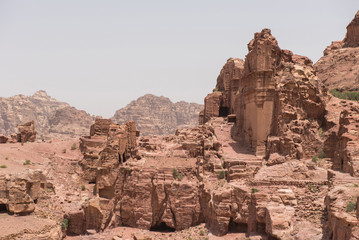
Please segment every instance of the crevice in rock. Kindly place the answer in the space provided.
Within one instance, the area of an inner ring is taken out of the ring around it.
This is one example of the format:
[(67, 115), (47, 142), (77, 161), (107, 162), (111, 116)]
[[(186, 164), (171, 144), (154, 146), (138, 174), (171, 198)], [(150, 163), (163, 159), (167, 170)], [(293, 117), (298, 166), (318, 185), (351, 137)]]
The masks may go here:
[(230, 218), (229, 224), (228, 227), (228, 233), (247, 233), (248, 229), (248, 224), (246, 223), (238, 223), (233, 221), (233, 218)]
[(150, 231), (163, 232), (175, 232), (175, 229), (168, 226), (167, 225), (165, 222), (162, 222), (156, 225), (151, 227), (150, 230)]
[(0, 204), (0, 213), (7, 213), (8, 211), (7, 212), (7, 208), (6, 204)]

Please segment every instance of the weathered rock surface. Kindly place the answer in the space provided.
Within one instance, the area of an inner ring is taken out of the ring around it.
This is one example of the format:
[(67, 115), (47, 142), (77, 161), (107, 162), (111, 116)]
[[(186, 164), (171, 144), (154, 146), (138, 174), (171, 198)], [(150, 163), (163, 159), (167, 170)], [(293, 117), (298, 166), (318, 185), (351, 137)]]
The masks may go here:
[[(321, 98), (322, 94), (312, 63), (308, 58), (296, 55), (289, 51), (280, 49), (276, 40), (269, 29), (264, 29), (260, 32), (255, 34), (254, 38), (248, 45), (249, 52), (246, 57), (243, 70), (243, 61), (236, 59), (231, 59), (225, 64), (217, 81), (217, 91), (210, 94), (205, 99), (204, 122), (211, 117), (235, 114), (236, 128), (234, 135), (250, 146), (257, 154), (264, 156), (268, 159), (272, 153), (278, 153), (282, 155), (300, 159), (306, 155), (311, 156), (320, 150), (321, 141), (318, 137), (317, 131), (324, 118), (325, 107)], [(225, 81), (223, 75), (227, 77)]]
[(335, 89), (349, 91), (359, 91), (359, 69), (358, 65), (359, 59), (359, 13), (358, 11), (351, 23), (347, 27), (347, 32), (343, 41), (335, 41), (328, 47), (324, 51), (324, 56), (315, 63), (314, 67), (320, 80), (330, 89)]
[(18, 125), (18, 129), (19, 133), (17, 135), (17, 141), (20, 142), (24, 143), (27, 142), (34, 142), (36, 139), (36, 133), (35, 128), (34, 121), (32, 121), (22, 124), (20, 124)]
[(182, 102), (172, 103), (167, 97), (158, 97), (151, 94), (147, 94), (130, 103), (124, 108), (117, 110), (112, 119), (115, 123), (123, 123), (129, 120), (133, 120), (143, 136), (173, 134), (178, 127), (186, 127), (196, 126), (198, 123), (198, 114), (202, 106), (201, 104)]
[(46, 178), (41, 172), (37, 171), (31, 171), (18, 174), (4, 175), (0, 175), (0, 206), (7, 209), (5, 210), (10, 213), (21, 214), (27, 214), (33, 212), (35, 209), (35, 205), (34, 201), (38, 199), (40, 192), (41, 188), (44, 188), (46, 182)]
[(94, 121), (93, 117), (88, 114), (84, 111), (81, 111), (69, 106), (70, 105), (52, 98), (44, 91), (39, 91), (31, 96), (18, 95), (7, 98), (0, 98), (0, 133), (7, 136), (17, 132), (17, 125), (25, 122), (34, 121), (38, 139), (55, 137), (56, 138), (71, 137), (84, 135), (88, 132), (88, 128)]
[(200, 124), (207, 122), (211, 117), (226, 116), (235, 113), (236, 109), (236, 103), (235, 98), (240, 82), (241, 77), (243, 76), (244, 68), (244, 64), (243, 60), (236, 58), (230, 58), (223, 67), (217, 79), (217, 83), (216, 87), (212, 93), (207, 95), (205, 99), (205, 104), (203, 115), (199, 120)]
[(112, 168), (118, 167), (121, 163), (125, 162), (132, 157), (136, 157), (137, 152), (136, 149), (136, 136), (140, 134), (136, 129), (135, 123), (133, 121), (129, 121), (122, 125), (115, 124), (109, 119), (96, 119), (90, 130), (90, 136), (80, 138), (80, 149), (84, 156), (83, 160), (80, 162), (83, 172), (83, 177), (90, 182), (94, 182), (96, 178), (100, 173), (101, 171), (108, 172), (114, 176), (115, 178), (116, 172), (111, 173)]

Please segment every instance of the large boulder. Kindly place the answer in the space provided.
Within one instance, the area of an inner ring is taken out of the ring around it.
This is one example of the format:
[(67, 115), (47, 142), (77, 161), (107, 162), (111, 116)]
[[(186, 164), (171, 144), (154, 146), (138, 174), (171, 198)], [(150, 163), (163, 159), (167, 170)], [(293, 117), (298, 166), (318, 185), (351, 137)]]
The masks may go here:
[(23, 124), (19, 124), (18, 127), (19, 132), (18, 135), (18, 142), (23, 142), (21, 143), (30, 142), (34, 142), (36, 139), (36, 133), (35, 128), (34, 121), (31, 121)]

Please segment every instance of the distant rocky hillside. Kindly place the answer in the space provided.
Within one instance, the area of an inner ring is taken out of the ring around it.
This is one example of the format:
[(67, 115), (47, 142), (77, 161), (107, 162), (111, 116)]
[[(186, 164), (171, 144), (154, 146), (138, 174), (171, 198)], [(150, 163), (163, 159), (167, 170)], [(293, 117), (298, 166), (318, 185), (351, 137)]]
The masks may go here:
[(38, 139), (43, 138), (53, 138), (74, 137), (88, 134), (88, 129), (95, 119), (83, 110), (78, 110), (75, 108), (64, 102), (59, 101), (47, 95), (45, 91), (39, 90), (33, 96), (18, 95), (7, 98), (0, 97), (0, 134), (8, 135), (17, 132), (17, 125), (29, 121), (34, 120)]
[(314, 66), (318, 76), (329, 89), (337, 89), (341, 91), (359, 91), (359, 64), (358, 66), (359, 58), (359, 10), (347, 28), (347, 32), (344, 40), (334, 42), (324, 50), (324, 56), (317, 61)]
[(193, 103), (188, 103), (183, 101), (175, 103), (172, 103), (170, 99), (163, 96), (159, 97), (151, 94), (147, 94), (131, 102), (126, 107), (116, 111), (115, 115), (111, 118), (118, 123), (122, 123), (128, 120), (134, 120), (138, 129), (141, 131), (141, 135), (145, 136), (148, 135), (156, 135), (173, 134), (177, 128), (187, 126), (194, 126), (198, 124), (198, 113), (204, 105)]

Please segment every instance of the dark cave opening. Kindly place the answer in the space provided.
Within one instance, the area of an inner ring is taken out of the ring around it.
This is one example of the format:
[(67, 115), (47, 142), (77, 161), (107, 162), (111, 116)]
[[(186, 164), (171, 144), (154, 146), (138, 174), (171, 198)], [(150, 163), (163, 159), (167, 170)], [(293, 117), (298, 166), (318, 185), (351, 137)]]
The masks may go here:
[(224, 107), (220, 106), (219, 111), (219, 117), (224, 117), (228, 116), (229, 112), (229, 108), (228, 107)]
[(265, 223), (258, 223), (257, 221), (256, 232), (259, 233), (263, 233), (261, 234), (265, 233), (266, 226)]
[(6, 204), (0, 204), (0, 213), (7, 213), (7, 209)]
[(248, 229), (248, 224), (246, 223), (238, 223), (234, 222), (232, 218), (231, 218), (229, 223), (228, 230), (229, 233), (247, 233)]
[(278, 238), (270, 235), (269, 234), (267, 239), (270, 240), (281, 240)]
[(150, 230), (150, 231), (163, 232), (175, 232), (175, 229), (168, 226), (167, 225), (166, 223), (162, 222), (161, 223), (151, 227)]
[(119, 154), (119, 162), (120, 164), (125, 163), (127, 159), (126, 158), (126, 154), (125, 153), (121, 154), (123, 155)]

